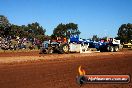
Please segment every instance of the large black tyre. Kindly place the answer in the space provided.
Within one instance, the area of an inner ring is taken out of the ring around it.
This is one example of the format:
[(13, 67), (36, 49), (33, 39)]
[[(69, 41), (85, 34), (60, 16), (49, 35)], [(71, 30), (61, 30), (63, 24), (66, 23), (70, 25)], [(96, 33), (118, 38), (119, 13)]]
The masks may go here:
[(41, 48), (39, 54), (46, 54), (47, 53), (47, 49)]
[(107, 49), (107, 51), (110, 52), (111, 45), (110, 47), (108, 44)]
[(103, 48), (102, 47), (101, 45), (99, 48), (100, 52), (104, 52)]
[(69, 45), (65, 43), (66, 44), (61, 44), (59, 48), (59, 53), (63, 54), (64, 53), (69, 53)]
[(108, 51), (107, 48), (107, 46), (100, 46), (99, 48), (100, 52), (104, 52)]
[(112, 46), (110, 46), (110, 52), (113, 52), (114, 51), (114, 47)]
[(115, 52), (119, 51), (119, 47), (117, 46), (114, 47), (114, 52)]
[(52, 54), (53, 52), (53, 48), (51, 47), (49, 47), (47, 51), (47, 54)]

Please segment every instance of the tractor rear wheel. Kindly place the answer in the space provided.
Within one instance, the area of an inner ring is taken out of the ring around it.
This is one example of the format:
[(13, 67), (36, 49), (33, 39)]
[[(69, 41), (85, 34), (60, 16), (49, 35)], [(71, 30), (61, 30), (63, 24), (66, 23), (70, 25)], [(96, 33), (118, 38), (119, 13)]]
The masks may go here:
[(119, 47), (117, 46), (116, 47), (115, 45), (114, 50), (116, 53), (119, 49)]
[(110, 46), (110, 52), (113, 52), (114, 51), (114, 47), (112, 46)]
[(47, 51), (45, 49), (41, 48), (39, 54), (43, 54)]
[(47, 51), (48, 54), (52, 54), (53, 52), (53, 48), (51, 47), (49, 47)]
[(109, 53), (110, 49), (111, 46), (107, 46), (107, 50)]
[(69, 53), (69, 45), (67, 44), (61, 44), (59, 50), (59, 51), (61, 54), (65, 53)]

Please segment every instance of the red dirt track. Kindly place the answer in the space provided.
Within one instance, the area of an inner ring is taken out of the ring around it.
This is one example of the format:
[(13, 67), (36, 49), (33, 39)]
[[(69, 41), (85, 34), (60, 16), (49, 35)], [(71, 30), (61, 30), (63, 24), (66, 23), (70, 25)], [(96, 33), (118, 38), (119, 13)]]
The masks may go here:
[[(87, 84), (80, 87), (76, 82), (76, 77), (78, 74), (78, 67), (81, 65), (85, 70), (87, 75), (88, 74), (130, 74), (132, 77), (132, 51), (124, 50), (126, 51), (116, 52), (110, 52), (98, 53), (78, 54), (80, 53), (74, 54), (65, 54), (41, 55), (37, 54), (39, 53), (38, 51), (24, 52), (0, 52), (0, 88), (132, 88), (132, 84), (131, 82), (127, 84)], [(33, 60), (30, 58), (34, 58)], [(24, 59), (28, 59), (27, 61)]]

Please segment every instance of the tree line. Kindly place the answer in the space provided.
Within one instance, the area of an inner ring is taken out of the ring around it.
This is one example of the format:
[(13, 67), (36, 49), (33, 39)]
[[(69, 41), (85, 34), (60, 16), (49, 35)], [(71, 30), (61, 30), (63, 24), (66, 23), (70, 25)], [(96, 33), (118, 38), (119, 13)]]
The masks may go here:
[[(12, 36), (12, 37), (19, 36), (21, 38), (25, 37), (28, 38), (33, 39), (31, 38), (36, 38), (42, 41), (45, 40), (52, 39), (56, 39), (58, 37), (63, 37), (70, 38), (71, 35), (80, 35), (81, 32), (80, 31), (78, 28), (78, 24), (73, 23), (69, 23), (65, 24), (61, 23), (55, 28), (53, 30), (53, 34), (50, 36), (46, 35), (45, 32), (46, 34), (46, 29), (41, 26), (38, 22), (31, 23), (31, 24), (24, 25), (18, 26), (20, 25), (11, 24), (8, 19), (4, 15), (0, 15), (0, 35), (1, 37)], [(126, 24), (123, 24), (119, 27), (116, 39), (120, 39), (121, 41), (121, 43), (126, 43), (131, 42), (132, 38), (132, 24), (130, 23)], [(93, 35), (93, 36), (92, 40), (97, 41), (100, 39), (97, 35)]]
[(63, 37), (70, 38), (70, 35), (79, 35), (81, 33), (78, 29), (78, 25), (74, 23), (62, 24), (61, 22), (55, 29), (54, 27), (53, 34), (50, 36), (49, 36), (45, 34), (46, 30), (46, 29), (41, 26), (38, 22), (30, 23), (32, 24), (23, 25), (19, 26), (19, 25), (9, 23), (9, 20), (7, 19), (8, 18), (2, 15), (0, 15), (0, 36), (3, 37), (10, 36), (14, 37), (19, 36), (21, 38), (25, 37), (30, 39), (35, 38), (36, 38), (42, 41), (47, 40), (52, 38)]
[(21, 38), (25, 37), (31, 39), (36, 38), (41, 40), (45, 40), (43, 39), (48, 36), (45, 35), (46, 29), (41, 26), (38, 22), (36, 22), (26, 25), (22, 25), (20, 26), (15, 24), (11, 24), (7, 18), (8, 17), (6, 17), (2, 15), (0, 15), (0, 36), (3, 37), (11, 36), (13, 38), (17, 36), (19, 36)]

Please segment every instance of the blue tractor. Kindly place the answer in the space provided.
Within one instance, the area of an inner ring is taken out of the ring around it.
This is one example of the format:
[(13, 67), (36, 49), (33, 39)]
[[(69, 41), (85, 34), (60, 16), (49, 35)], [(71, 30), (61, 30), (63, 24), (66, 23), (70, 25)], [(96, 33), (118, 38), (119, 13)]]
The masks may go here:
[(99, 50), (102, 52), (106, 51), (111, 52), (115, 52), (119, 51), (120, 45), (120, 40), (117, 40), (113, 38), (109, 38), (108, 40), (101, 40), (103, 41), (99, 43)]

